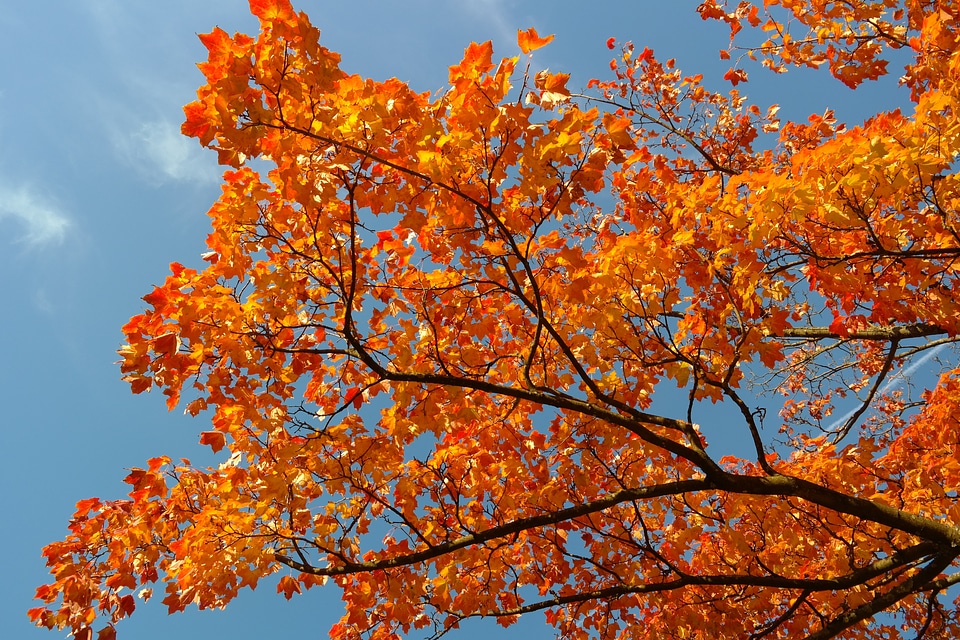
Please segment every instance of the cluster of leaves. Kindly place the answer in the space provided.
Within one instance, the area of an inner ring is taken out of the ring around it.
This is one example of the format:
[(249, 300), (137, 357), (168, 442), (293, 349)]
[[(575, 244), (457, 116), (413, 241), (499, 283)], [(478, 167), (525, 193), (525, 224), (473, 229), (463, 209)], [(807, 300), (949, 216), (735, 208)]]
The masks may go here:
[[(183, 131), (216, 151), (227, 170), (201, 270), (174, 264), (166, 282), (144, 298), (150, 308), (124, 326), (123, 373), (135, 392), (160, 387), (172, 409), (185, 393), (187, 412), (212, 416), (201, 442), (230, 456), (215, 469), (157, 458), (128, 475), (128, 500), (81, 500), (66, 539), (43, 550), (55, 581), (39, 589), (32, 620), (84, 640), (114, 637), (116, 624), (161, 581), (169, 611), (224, 606), (242, 589), (280, 571), (276, 589), (287, 597), (334, 579), (347, 608), (331, 638), (394, 638), (418, 628), (439, 636), (473, 616), (495, 616), (507, 626), (521, 614), (541, 610), (562, 637), (891, 637), (902, 627), (945, 637), (960, 634), (958, 615), (938, 598), (960, 579), (960, 370), (946, 371), (931, 387), (909, 394), (890, 384), (910, 363), (960, 336), (960, 186), (953, 162), (960, 152), (958, 6), (956, 0), (804, 1), (700, 5), (701, 16), (764, 29), (770, 38), (745, 53), (776, 69), (824, 64), (851, 87), (885, 72), (884, 48), (910, 48), (913, 113), (883, 112), (857, 128), (840, 127), (829, 112), (804, 123), (784, 123), (734, 90), (718, 94), (645, 49), (621, 46), (609, 81), (592, 81), (583, 95), (571, 92), (565, 73), (518, 74), (519, 56), (494, 61), (491, 44), (470, 44), (441, 95), (418, 94), (396, 79), (378, 83), (340, 70), (338, 55), (319, 45), (319, 32), (285, 0), (250, 0), (262, 29), (256, 38), (216, 31), (201, 37), (209, 52), (197, 101), (187, 106)], [(714, 456), (703, 433), (746, 440), (755, 453), (744, 459)], [(517, 39), (524, 55), (550, 42), (529, 29)], [(780, 436), (761, 427), (767, 408), (781, 412)], [(845, 395), (856, 410), (832, 424), (834, 404)], [(703, 404), (731, 406), (736, 419), (722, 419)], [(265, 177), (249, 167), (255, 157), (274, 165)], [(669, 410), (654, 404), (654, 392), (677, 400)], [(898, 619), (875, 617), (895, 606)]]

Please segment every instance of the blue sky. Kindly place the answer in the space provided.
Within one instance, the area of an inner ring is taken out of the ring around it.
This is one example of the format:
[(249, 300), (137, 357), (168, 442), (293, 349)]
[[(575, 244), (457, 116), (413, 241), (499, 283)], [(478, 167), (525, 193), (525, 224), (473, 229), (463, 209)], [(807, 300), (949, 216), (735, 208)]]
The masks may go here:
[[(4, 408), (0, 546), (0, 626), (4, 638), (55, 638), (64, 634), (33, 629), (25, 617), (35, 587), (47, 579), (39, 548), (63, 535), (75, 501), (91, 496), (122, 497), (124, 470), (159, 454), (203, 460), (207, 452), (196, 443), (204, 422), (165, 410), (160, 394), (132, 396), (114, 364), (122, 324), (144, 305), (139, 298), (164, 279), (171, 260), (198, 267), (207, 230), (206, 211), (219, 192), (216, 155), (179, 136), (182, 104), (191, 101), (202, 78), (194, 66), (206, 53), (195, 36), (217, 25), (229, 31), (256, 31), (245, 0), (37, 0), (9, 4), (0, 15), (0, 293), (5, 310), (0, 326), (0, 393)], [(534, 65), (572, 73), (571, 89), (608, 72), (607, 37), (652, 47), (661, 58), (675, 57), (686, 72), (705, 73), (707, 85), (720, 88), (726, 66), (716, 56), (728, 38), (722, 25), (700, 21), (695, 1), (601, 0), (592, 3), (568, 0), (433, 0), (328, 2), (304, 0), (295, 3), (322, 29), (324, 45), (342, 53), (344, 69), (381, 79), (396, 76), (420, 90), (437, 90), (469, 41), (493, 40), (498, 55), (516, 55), (516, 29), (534, 26), (541, 34), (556, 33), (556, 41), (536, 54)], [(121, 637), (149, 640), (173, 637), (188, 640), (205, 638), (322, 637), (341, 612), (338, 592), (328, 589), (286, 602), (269, 588), (245, 594), (225, 611), (167, 616), (158, 601), (143, 606), (120, 629)], [(903, 101), (889, 82), (854, 94), (836, 82), (803, 72), (775, 78), (756, 70), (745, 90), (763, 107), (778, 101), (782, 116), (801, 118), (830, 106), (851, 123), (860, 120), (868, 109)], [(506, 638), (553, 637), (540, 616), (533, 616), (506, 632), (482, 623), (468, 627), (459, 637), (476, 638), (495, 632)]]

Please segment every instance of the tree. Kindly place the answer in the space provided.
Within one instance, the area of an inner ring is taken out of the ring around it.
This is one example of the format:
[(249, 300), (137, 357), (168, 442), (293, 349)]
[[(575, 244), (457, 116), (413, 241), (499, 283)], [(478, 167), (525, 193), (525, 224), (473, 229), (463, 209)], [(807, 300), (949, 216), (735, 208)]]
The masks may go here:
[[(959, 340), (960, 188), (955, 162), (960, 149), (957, 0), (736, 3), (706, 0), (698, 11), (731, 26), (732, 84), (748, 80), (740, 63), (752, 58), (780, 73), (790, 65), (820, 67), (853, 88), (884, 73), (891, 48), (911, 54), (904, 76), (914, 110), (881, 112), (860, 126), (845, 128), (828, 112), (799, 124), (752, 105), (737, 89), (715, 93), (650, 52), (611, 42), (613, 76), (574, 94), (563, 73), (517, 71), (520, 56), (494, 62), (491, 44), (470, 44), (442, 96), (417, 93), (396, 79), (379, 82), (344, 73), (307, 18), (283, 0), (249, 0), (262, 28), (257, 38), (216, 31), (200, 37), (210, 52), (197, 101), (186, 106), (183, 132), (217, 151), (226, 171), (202, 270), (174, 263), (167, 281), (144, 297), (150, 308), (124, 326), (121, 371), (136, 394), (158, 386), (173, 406), (212, 416), (199, 441), (226, 456), (218, 467), (202, 468), (160, 457), (128, 474), (128, 500), (81, 500), (66, 539), (43, 549), (55, 582), (39, 588), (31, 619), (84, 640), (114, 638), (114, 626), (162, 581), (169, 611), (222, 606), (270, 575), (286, 598), (332, 579), (343, 592), (347, 609), (332, 638), (388, 638), (416, 630), (440, 636), (471, 616), (495, 616), (506, 626), (523, 613), (541, 611), (563, 638), (888, 637), (909, 629), (921, 637), (957, 637), (960, 623), (949, 589), (960, 580), (960, 367), (946, 363), (924, 381), (909, 374)], [(524, 55), (550, 42), (532, 29), (518, 33)], [(716, 453), (737, 438), (751, 451), (738, 457)], [(767, 39), (753, 48), (735, 45), (757, 27)]]

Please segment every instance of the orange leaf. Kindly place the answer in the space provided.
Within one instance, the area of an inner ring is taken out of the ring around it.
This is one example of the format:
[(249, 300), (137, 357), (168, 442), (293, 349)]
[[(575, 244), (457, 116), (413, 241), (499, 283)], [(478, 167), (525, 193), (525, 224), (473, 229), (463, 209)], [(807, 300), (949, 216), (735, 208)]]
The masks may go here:
[(249, 0), (251, 12), (257, 17), (266, 21), (289, 21), (293, 19), (295, 14), (289, 0)]
[(277, 593), (282, 593), (287, 600), (291, 599), (294, 593), (298, 594), (301, 593), (301, 586), (297, 580), (291, 576), (284, 576), (279, 581), (277, 587)]
[(554, 35), (550, 35), (542, 38), (538, 35), (535, 29), (531, 27), (527, 31), (518, 30), (518, 44), (521, 50), (524, 54), (529, 53), (546, 45), (554, 39)]
[(131, 387), (132, 393), (137, 394), (147, 391), (152, 387), (152, 379), (142, 376), (126, 376), (121, 379), (126, 382), (130, 383)]
[(179, 337), (174, 333), (170, 332), (157, 337), (152, 342), (152, 347), (155, 353), (169, 355), (175, 353), (179, 347)]
[(635, 148), (635, 140), (631, 134), (631, 128), (632, 124), (629, 118), (618, 116), (614, 114), (604, 114), (603, 119), (604, 128), (606, 129), (612, 143), (618, 147), (629, 149)]
[(153, 307), (158, 310), (169, 301), (168, 300), (167, 291), (159, 287), (154, 287), (154, 290), (150, 293), (143, 296), (142, 299)]
[[(190, 414), (210, 409), (214, 423), (199, 442), (231, 456), (219, 466), (201, 467), (160, 457), (129, 473), (127, 499), (80, 502), (65, 539), (43, 548), (52, 583), (37, 589), (31, 621), (88, 640), (99, 615), (100, 640), (156, 588), (169, 612), (221, 606), (267, 577), (288, 600), (333, 575), (348, 611), (330, 635), (394, 637), (437, 623), (447, 629), (492, 609), (522, 611), (519, 592), (562, 593), (578, 605), (548, 614), (558, 629), (642, 628), (649, 637), (706, 636), (722, 621), (730, 637), (769, 627), (770, 602), (780, 603), (782, 631), (823, 628), (826, 618), (898, 590), (897, 569), (829, 590), (810, 590), (800, 606), (787, 606), (814, 576), (850, 575), (849, 538), (863, 558), (888, 557), (916, 542), (955, 560), (960, 482), (955, 419), (960, 411), (960, 371), (948, 360), (897, 389), (874, 381), (906, 374), (927, 355), (899, 339), (960, 335), (955, 224), (925, 201), (955, 202), (958, 195), (952, 115), (960, 108), (952, 18), (947, 12), (877, 18), (870, 2), (788, 3), (770, 16), (759, 0), (702, 0), (701, 15), (739, 29), (764, 28), (770, 42), (746, 54), (773, 68), (824, 65), (850, 86), (885, 70), (867, 35), (888, 32), (913, 45), (914, 110), (885, 106), (861, 126), (846, 130), (830, 111), (807, 122), (779, 122), (735, 90), (716, 94), (643, 48), (611, 39), (613, 77), (589, 81), (586, 96), (572, 96), (567, 73), (525, 71), (521, 94), (509, 99), (517, 57), (494, 66), (491, 43), (470, 44), (442, 94), (419, 93), (401, 81), (347, 76), (291, 0), (249, 0), (262, 28), (256, 38), (216, 30), (201, 39), (209, 52), (197, 101), (187, 107), (184, 129), (238, 168), (245, 157), (269, 159), (269, 173), (261, 176), (257, 162), (226, 174), (200, 271), (174, 263), (166, 282), (145, 297), (147, 309), (124, 326), (121, 372), (137, 392), (156, 385), (173, 405), (184, 392)], [(700, 442), (699, 430), (755, 440), (762, 411), (730, 423), (705, 403), (744, 408), (735, 391), (749, 372), (776, 385), (754, 385), (749, 403), (780, 411), (784, 429), (753, 443), (756, 455), (716, 459)], [(640, 575), (666, 565), (659, 592), (623, 595), (620, 569)], [(923, 599), (906, 599), (903, 622), (926, 627)], [(517, 33), (525, 55), (553, 40), (530, 29)], [(720, 567), (725, 578), (708, 589), (681, 578)], [(858, 394), (870, 411), (832, 422)], [(686, 396), (687, 415), (652, 399)], [(772, 21), (793, 12), (792, 35)], [(731, 69), (726, 80), (745, 83), (746, 72)], [(780, 144), (759, 137), (780, 129)], [(850, 434), (841, 453), (830, 444)], [(937, 586), (933, 574), (915, 592)], [(578, 554), (563, 554), (568, 535)]]
[(92, 510), (97, 510), (100, 506), (100, 502), (99, 498), (89, 498), (87, 499), (81, 500), (76, 503), (76, 514), (79, 516), (85, 516)]
[(730, 82), (734, 86), (735, 86), (742, 82), (746, 82), (748, 79), (747, 73), (745, 71), (737, 69), (731, 69), (724, 75), (724, 79)]
[[(43, 621), (46, 616), (47, 611), (46, 607), (36, 607), (34, 608), (30, 608), (27, 613), (28, 618), (35, 624), (39, 626), (44, 625)], [(38, 594), (37, 598), (41, 598)]]
[(224, 434), (218, 431), (206, 431), (201, 433), (200, 444), (210, 446), (214, 453), (216, 453), (223, 449), (226, 443), (226, 439)]

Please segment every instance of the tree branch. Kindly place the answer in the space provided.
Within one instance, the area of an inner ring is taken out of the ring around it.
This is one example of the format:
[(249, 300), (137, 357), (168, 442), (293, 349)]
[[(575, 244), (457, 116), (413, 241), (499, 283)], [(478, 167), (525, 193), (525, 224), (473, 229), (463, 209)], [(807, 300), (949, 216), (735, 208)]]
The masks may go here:
[(877, 596), (872, 600), (836, 618), (817, 632), (807, 636), (806, 640), (827, 640), (836, 636), (846, 629), (876, 614), (893, 605), (913, 593), (923, 590), (924, 586), (945, 569), (960, 553), (960, 549), (954, 547), (935, 556), (930, 563), (889, 591)]
[(709, 481), (703, 479), (681, 481), (634, 489), (621, 490), (598, 500), (551, 512), (543, 515), (520, 519), (473, 534), (466, 535), (454, 540), (429, 547), (420, 551), (396, 557), (357, 563), (347, 562), (340, 566), (316, 567), (292, 559), (278, 552), (274, 557), (283, 564), (301, 572), (322, 576), (345, 575), (412, 565), (445, 555), (457, 550), (505, 537), (534, 528), (548, 526), (607, 509), (621, 503), (706, 490), (712, 488)]
[(901, 326), (875, 327), (852, 332), (848, 335), (842, 336), (825, 327), (803, 327), (787, 328), (774, 336), (793, 339), (837, 339), (894, 341), (938, 335), (947, 335), (948, 331), (937, 326), (925, 324), (916, 324)]

